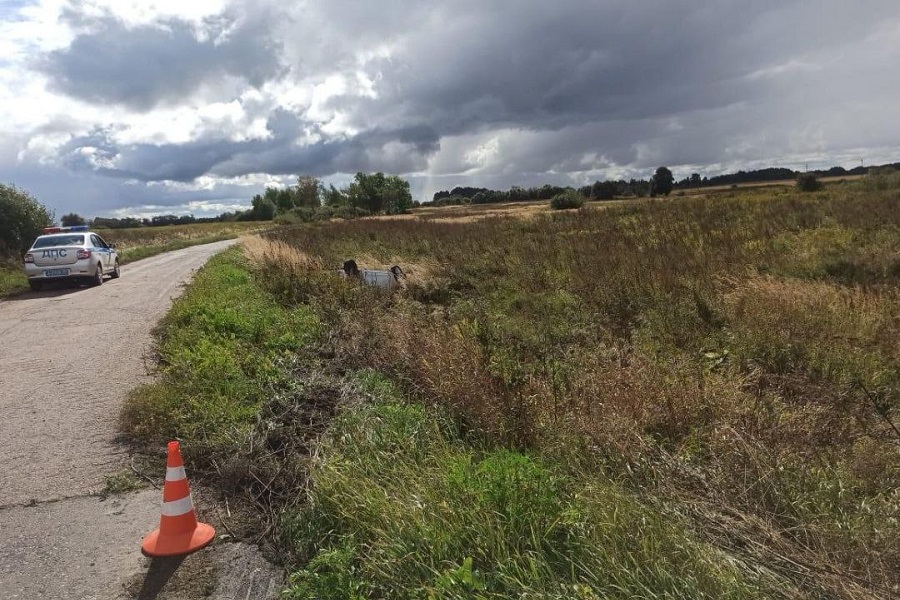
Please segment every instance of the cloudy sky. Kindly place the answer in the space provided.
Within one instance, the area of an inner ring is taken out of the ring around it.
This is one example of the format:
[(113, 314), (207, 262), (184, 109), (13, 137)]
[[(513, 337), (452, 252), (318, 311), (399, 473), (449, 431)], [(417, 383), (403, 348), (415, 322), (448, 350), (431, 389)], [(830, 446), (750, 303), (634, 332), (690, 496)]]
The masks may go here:
[(900, 4), (895, 0), (641, 0), (376, 0), (131, 0), (0, 0), (0, 180), (27, 189), (55, 211), (108, 216), (191, 212), (199, 216), (247, 206), (253, 194), (306, 173), (341, 186), (357, 171), (382, 171), (407, 176), (417, 199), (429, 199), (434, 191), (464, 185), (504, 188), (548, 183), (582, 185), (598, 179), (649, 176), (657, 165), (669, 165), (677, 177), (767, 166), (851, 166), (900, 161)]

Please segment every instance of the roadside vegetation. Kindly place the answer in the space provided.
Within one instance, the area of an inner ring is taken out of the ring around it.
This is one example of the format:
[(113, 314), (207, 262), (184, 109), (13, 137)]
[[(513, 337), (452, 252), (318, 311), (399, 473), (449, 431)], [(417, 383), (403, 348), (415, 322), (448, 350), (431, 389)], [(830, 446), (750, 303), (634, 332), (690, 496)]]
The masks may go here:
[[(273, 231), (217, 258), (204, 269), (161, 328), (161, 382), (137, 391), (122, 421), (136, 442), (152, 447), (171, 436), (180, 438), (199, 472), (266, 508), (291, 577), (286, 594), (292, 598), (890, 597), (900, 586), (900, 296), (900, 190), (889, 175), (880, 180), (832, 185), (811, 194), (792, 189), (727, 192), (704, 198), (644, 201), (537, 214), (528, 219), (369, 219), (323, 223)], [(394, 294), (353, 284), (333, 273), (347, 257), (369, 268), (399, 263), (410, 277)]]
[(252, 222), (212, 222), (177, 225), (120, 229), (95, 229), (108, 243), (115, 243), (122, 263), (123, 264), (158, 254), (191, 246), (235, 238), (250, 232), (257, 232), (272, 226), (268, 223)]
[(27, 279), (22, 271), (22, 266), (16, 261), (12, 259), (0, 259), (0, 298), (2, 298), (28, 289)]
[[(108, 243), (116, 243), (121, 265), (165, 252), (237, 237), (249, 232), (258, 232), (271, 227), (271, 223), (247, 222), (212, 222), (165, 226), (106, 229), (101, 228), (95, 229)], [(0, 255), (0, 298), (28, 290), (28, 283), (22, 269), (21, 256), (39, 234), (41, 225), (33, 236), (26, 236), (25, 249), (18, 253), (8, 252), (5, 258)]]
[(44, 226), (52, 225), (54, 213), (42, 204), (28, 192), (13, 185), (0, 183), (0, 298), (27, 288), (27, 282), (18, 261)]

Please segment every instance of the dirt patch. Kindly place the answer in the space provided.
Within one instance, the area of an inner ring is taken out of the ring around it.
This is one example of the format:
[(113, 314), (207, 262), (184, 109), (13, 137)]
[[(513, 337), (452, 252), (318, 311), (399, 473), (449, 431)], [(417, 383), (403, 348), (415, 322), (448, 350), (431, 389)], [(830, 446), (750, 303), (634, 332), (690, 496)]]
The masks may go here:
[(216, 600), (256, 599), (263, 600), (275, 599), (283, 584), (283, 574), (268, 562), (257, 547), (239, 542), (216, 542), (208, 548), (187, 556), (180, 557), (145, 559), (147, 570), (145, 574), (135, 576), (127, 584), (121, 600), (194, 600), (201, 598)]

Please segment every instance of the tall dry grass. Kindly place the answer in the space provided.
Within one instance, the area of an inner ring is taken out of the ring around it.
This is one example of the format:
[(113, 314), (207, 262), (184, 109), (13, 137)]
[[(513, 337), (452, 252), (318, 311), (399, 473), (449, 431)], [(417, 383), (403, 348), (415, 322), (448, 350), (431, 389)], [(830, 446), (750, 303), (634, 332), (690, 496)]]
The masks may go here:
[[(316, 305), (332, 329), (328, 351), (340, 365), (378, 367), (421, 400), (452, 408), (463, 427), (502, 445), (536, 450), (561, 462), (602, 471), (666, 510), (694, 518), (699, 532), (751, 561), (766, 560), (761, 547), (779, 557), (766, 566), (803, 582), (819, 573), (836, 596), (886, 595), (899, 584), (900, 434), (900, 361), (896, 341), (900, 332), (900, 253), (900, 201), (894, 192), (870, 193), (845, 185), (811, 196), (787, 190), (731, 193), (715, 198), (640, 203), (527, 219), (488, 219), (471, 222), (372, 220), (334, 223), (271, 233), (254, 256), (266, 286), (285, 303)], [(378, 266), (395, 263), (423, 273), (394, 295), (355, 286), (333, 275), (344, 259), (360, 255)], [(306, 258), (282, 258), (291, 246)]]

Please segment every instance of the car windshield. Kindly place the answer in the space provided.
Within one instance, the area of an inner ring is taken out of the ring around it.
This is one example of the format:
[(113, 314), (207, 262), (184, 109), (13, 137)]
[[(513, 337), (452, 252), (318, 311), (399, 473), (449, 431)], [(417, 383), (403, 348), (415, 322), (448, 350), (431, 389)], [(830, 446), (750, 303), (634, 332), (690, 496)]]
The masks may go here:
[(33, 249), (62, 246), (79, 246), (84, 245), (84, 235), (66, 234), (61, 235), (43, 236), (37, 239), (33, 245)]

